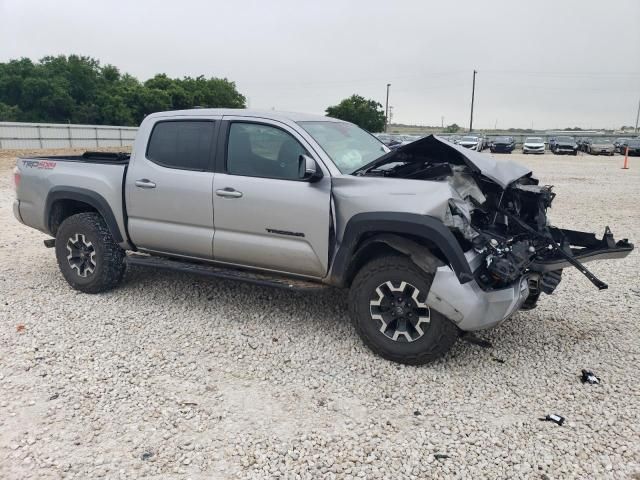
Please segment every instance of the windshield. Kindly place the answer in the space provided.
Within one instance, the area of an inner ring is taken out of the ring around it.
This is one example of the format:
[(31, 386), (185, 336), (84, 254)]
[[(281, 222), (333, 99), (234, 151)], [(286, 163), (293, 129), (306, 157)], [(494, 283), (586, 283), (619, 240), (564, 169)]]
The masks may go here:
[(374, 136), (354, 125), (349, 123), (325, 121), (306, 121), (297, 123), (313, 137), (343, 174), (350, 174), (390, 151), (388, 148)]
[(461, 141), (466, 142), (476, 142), (478, 141), (478, 137), (472, 136), (466, 136), (462, 137)]
[(511, 143), (512, 141), (511, 137), (498, 137), (493, 141), (496, 143)]
[(528, 137), (526, 140), (527, 143), (544, 143), (541, 137)]
[(640, 139), (630, 139), (632, 140), (628, 140), (627, 145), (635, 148), (640, 146)]
[(573, 137), (565, 136), (561, 136), (563, 137), (558, 137), (557, 140), (559, 142), (575, 142), (574, 138)]

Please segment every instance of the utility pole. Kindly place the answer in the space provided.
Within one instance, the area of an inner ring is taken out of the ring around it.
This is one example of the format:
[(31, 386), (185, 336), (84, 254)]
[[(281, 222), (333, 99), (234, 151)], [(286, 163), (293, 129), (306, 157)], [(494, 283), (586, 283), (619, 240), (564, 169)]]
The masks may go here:
[(636, 118), (635, 129), (634, 131), (636, 135), (638, 132), (638, 126), (640, 115), (640, 101), (639, 99), (638, 105), (638, 109)]
[(386, 93), (385, 114), (385, 132), (387, 132), (388, 125), (389, 121), (389, 90), (391, 85), (389, 82), (386, 86)]
[(473, 132), (473, 114), (474, 106), (475, 86), (475, 82), (477, 71), (473, 69), (473, 78), (472, 95), (471, 104), (470, 123), (469, 132)]
[(441, 116), (441, 127), (443, 130), (444, 126), (444, 116)]

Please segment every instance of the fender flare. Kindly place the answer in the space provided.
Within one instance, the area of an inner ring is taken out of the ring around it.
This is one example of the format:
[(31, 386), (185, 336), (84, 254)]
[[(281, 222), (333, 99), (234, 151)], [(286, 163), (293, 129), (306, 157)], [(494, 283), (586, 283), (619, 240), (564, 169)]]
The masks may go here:
[[(384, 243), (397, 250), (412, 257), (417, 256), (421, 253), (428, 253), (428, 249), (402, 236), (409, 235), (422, 239), (431, 243), (441, 251), (446, 260), (451, 266), (461, 284), (466, 283), (474, 279), (472, 271), (463, 251), (454, 235), (439, 219), (430, 216), (400, 212), (369, 212), (354, 215), (348, 222), (345, 228), (342, 240), (336, 251), (328, 278), (329, 283), (339, 286), (345, 286), (352, 261), (362, 247), (375, 242)], [(428, 261), (423, 260), (416, 264), (424, 270), (431, 269)], [(376, 234), (371, 240), (366, 239), (364, 244), (361, 240), (364, 234)]]
[(90, 190), (76, 187), (66, 186), (59, 186), (51, 189), (48, 194), (46, 199), (44, 212), (45, 216), (44, 223), (48, 233), (51, 233), (51, 227), (50, 223), (51, 211), (54, 203), (59, 200), (74, 200), (85, 203), (96, 209), (104, 219), (116, 243), (123, 243), (123, 238), (112, 210), (107, 201), (99, 194)]

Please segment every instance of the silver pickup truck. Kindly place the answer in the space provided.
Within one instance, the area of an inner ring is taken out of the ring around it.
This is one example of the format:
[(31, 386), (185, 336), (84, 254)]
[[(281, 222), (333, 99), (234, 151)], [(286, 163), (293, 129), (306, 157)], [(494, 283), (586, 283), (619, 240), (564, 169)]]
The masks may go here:
[(634, 247), (626, 240), (616, 242), (608, 228), (601, 239), (592, 234), (549, 226), (546, 215), (555, 194), (525, 167), (464, 148), (432, 135), (390, 151), (373, 136), (350, 123), (326, 117), (298, 114), (241, 110), (199, 109), (151, 114), (141, 124), (131, 155), (88, 152), (81, 156), (20, 158), (15, 171), (17, 198), (13, 206), (17, 220), (54, 237), (44, 244), (54, 248), (61, 273), (73, 288), (90, 294), (114, 288), (121, 282), (127, 265), (148, 266), (302, 290), (324, 287), (349, 288), (350, 313), (358, 333), (369, 347), (387, 359), (410, 364), (426, 363), (445, 353), (462, 333), (496, 326), (520, 309), (533, 309), (541, 293), (551, 294), (560, 281), (563, 269), (574, 265), (600, 289), (607, 287), (582, 265), (588, 260), (626, 257)]

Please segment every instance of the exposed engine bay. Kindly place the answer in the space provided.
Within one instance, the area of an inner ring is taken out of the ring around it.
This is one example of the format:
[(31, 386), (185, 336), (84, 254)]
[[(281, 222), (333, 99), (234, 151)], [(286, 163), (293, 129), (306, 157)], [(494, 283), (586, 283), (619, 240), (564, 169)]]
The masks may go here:
[(360, 170), (357, 175), (375, 176), (444, 182), (450, 184), (452, 195), (443, 222), (452, 231), (465, 251), (472, 249), (483, 257), (482, 265), (473, 274), (483, 289), (498, 289), (511, 285), (527, 275), (531, 294), (523, 308), (532, 308), (541, 292), (551, 294), (560, 282), (562, 269), (569, 266), (577, 267), (598, 289), (606, 289), (607, 285), (590, 272), (581, 262), (599, 258), (615, 258), (626, 256), (634, 247), (625, 239), (616, 243), (607, 226), (603, 239), (597, 239), (594, 234), (556, 228), (550, 224), (547, 213), (555, 197), (552, 186), (541, 185), (527, 168), (507, 161), (499, 162), (487, 155), (469, 151), (434, 136), (430, 136), (395, 150)]

